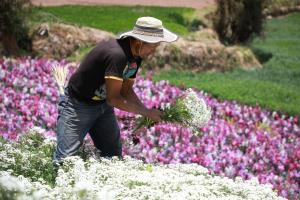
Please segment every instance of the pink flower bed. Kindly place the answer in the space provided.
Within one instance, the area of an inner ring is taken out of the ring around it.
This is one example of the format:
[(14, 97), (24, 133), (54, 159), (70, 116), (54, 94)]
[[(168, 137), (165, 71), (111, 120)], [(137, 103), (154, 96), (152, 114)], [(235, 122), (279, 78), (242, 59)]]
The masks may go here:
[[(213, 113), (212, 118), (208, 125), (200, 130), (201, 136), (196, 137), (188, 130), (176, 124), (166, 124), (162, 123), (148, 129), (142, 129), (133, 136), (132, 131), (136, 117), (136, 115), (116, 109), (123, 140), (123, 153), (143, 160), (150, 163), (156, 162), (165, 163), (198, 163), (206, 167), (216, 174), (231, 177), (242, 176), (245, 180), (256, 175), (261, 183), (271, 183), (281, 196), (291, 199), (300, 199), (300, 129), (297, 117), (290, 117), (274, 112), (267, 111), (259, 107), (252, 107), (228, 101), (220, 101), (198, 90), (199, 95), (205, 98), (208, 104), (212, 107)], [(12, 140), (32, 126), (38, 126), (46, 129), (49, 136), (55, 136), (55, 126), (57, 114), (58, 91), (50, 72), (50, 66), (58, 61), (53, 60), (23, 58), (16, 60), (0, 59), (0, 135)], [(149, 78), (138, 78), (135, 85), (135, 90), (147, 107), (158, 107), (171, 102), (184, 91), (179, 88), (171, 85), (166, 81), (155, 83)], [(64, 60), (60, 64), (67, 64)], [(74, 66), (71, 71), (75, 70)]]

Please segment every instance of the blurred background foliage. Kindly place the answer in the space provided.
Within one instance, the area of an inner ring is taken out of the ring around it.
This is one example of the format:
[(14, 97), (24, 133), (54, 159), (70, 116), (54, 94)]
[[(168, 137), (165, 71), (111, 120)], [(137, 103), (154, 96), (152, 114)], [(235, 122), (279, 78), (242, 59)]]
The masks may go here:
[[(243, 48), (251, 49), (262, 64), (264, 68), (250, 71), (235, 69), (225, 72), (217, 72), (213, 71), (202, 73), (196, 73), (189, 70), (182, 71), (171, 66), (171, 70), (161, 70), (154, 73), (154, 80), (168, 80), (172, 83), (180, 86), (193, 87), (203, 90), (221, 99), (237, 100), (242, 103), (253, 105), (258, 104), (272, 110), (277, 110), (292, 115), (300, 115), (300, 89), (299, 85), (300, 79), (299, 53), (300, 49), (300, 13), (296, 12), (283, 17), (270, 19), (274, 16), (285, 14), (293, 11), (300, 4), (300, 0), (265, 0), (261, 1), (253, 0), (224, 1), (218, 0), (215, 5), (199, 9), (171, 7), (123, 6), (83, 6), (31, 7), (29, 0), (3, 0), (0, 9), (0, 37), (5, 47), (4, 35), (9, 32), (11, 37), (15, 38), (16, 45), (30, 54), (30, 38), (28, 38), (28, 28), (40, 23), (65, 23), (80, 26), (92, 27), (117, 34), (131, 29), (138, 17), (147, 15), (156, 17), (162, 20), (167, 28), (187, 39), (191, 36), (198, 37), (197, 32), (203, 28), (215, 28), (219, 35), (219, 39), (226, 45), (237, 45)], [(72, 55), (70, 59), (79, 62), (85, 54), (89, 52), (92, 46), (87, 46), (82, 48), (76, 56)], [(4, 47), (6, 55), (14, 54)]]

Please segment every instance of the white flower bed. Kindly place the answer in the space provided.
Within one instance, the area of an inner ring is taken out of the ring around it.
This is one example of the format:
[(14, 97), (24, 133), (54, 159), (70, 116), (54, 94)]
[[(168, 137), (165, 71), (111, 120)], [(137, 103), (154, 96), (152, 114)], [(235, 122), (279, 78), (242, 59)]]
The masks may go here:
[(15, 193), (15, 199), (103, 199), (108, 200), (112, 199), (129, 200), (137, 200), (154, 199), (164, 200), (171, 199), (190, 200), (213, 199), (244, 200), (248, 199), (279, 200), (284, 198), (280, 197), (272, 190), (271, 185), (260, 185), (256, 179), (244, 181), (240, 178), (234, 180), (209, 174), (207, 169), (198, 165), (194, 164), (150, 165), (126, 156), (123, 161), (115, 159), (110, 160), (106, 159), (97, 160), (91, 157), (86, 163), (78, 157), (70, 157), (65, 160), (64, 166), (59, 169), (55, 187), (53, 188), (39, 182), (31, 182), (22, 176), (16, 177), (11, 176), (8, 172), (0, 172), (0, 198), (3, 192), (7, 194), (11, 193)]

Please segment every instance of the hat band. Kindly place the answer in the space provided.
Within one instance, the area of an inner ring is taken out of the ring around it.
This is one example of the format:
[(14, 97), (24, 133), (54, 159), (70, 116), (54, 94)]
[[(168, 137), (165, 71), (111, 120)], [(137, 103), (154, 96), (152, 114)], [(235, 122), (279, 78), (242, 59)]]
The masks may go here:
[(134, 26), (136, 27), (134, 27), (132, 32), (136, 34), (151, 36), (157, 37), (161, 37), (163, 38), (164, 36), (163, 31), (164, 30), (159, 28), (145, 27), (137, 25)]

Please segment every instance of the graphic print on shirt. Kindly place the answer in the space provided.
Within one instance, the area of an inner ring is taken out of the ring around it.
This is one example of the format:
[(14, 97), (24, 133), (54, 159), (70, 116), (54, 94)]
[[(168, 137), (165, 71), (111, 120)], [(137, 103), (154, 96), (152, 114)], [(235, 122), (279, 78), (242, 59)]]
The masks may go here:
[(127, 65), (123, 71), (123, 79), (127, 79), (134, 75), (136, 73), (137, 69), (138, 69), (137, 64), (136, 62), (128, 62)]
[(106, 88), (105, 84), (103, 84), (96, 90), (95, 90), (94, 94), (95, 96), (91, 99), (96, 100), (102, 100), (106, 99)]

